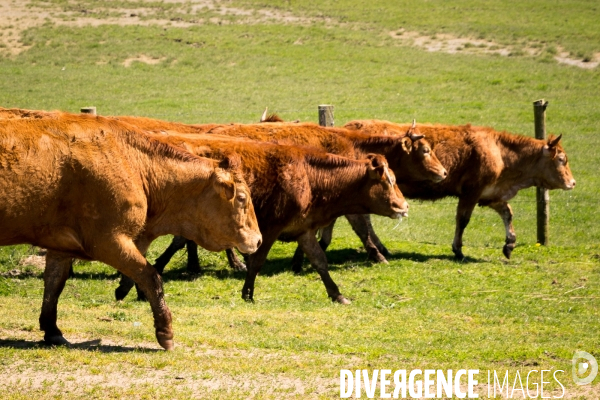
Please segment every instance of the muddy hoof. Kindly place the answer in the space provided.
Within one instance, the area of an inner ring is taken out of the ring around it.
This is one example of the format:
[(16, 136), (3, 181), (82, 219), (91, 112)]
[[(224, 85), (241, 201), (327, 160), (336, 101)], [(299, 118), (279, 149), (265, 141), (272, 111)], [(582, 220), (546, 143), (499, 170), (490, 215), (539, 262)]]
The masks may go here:
[(351, 301), (347, 299), (342, 295), (341, 294), (337, 296), (333, 301), (338, 303), (340, 304), (347, 305), (351, 304)]
[(503, 253), (506, 258), (509, 259), (510, 259), (513, 249), (513, 248), (508, 245), (504, 245), (503, 249)]
[(47, 345), (54, 346), (71, 346), (70, 342), (65, 339), (62, 335), (55, 335), (51, 336), (46, 336), (44, 337), (44, 341)]

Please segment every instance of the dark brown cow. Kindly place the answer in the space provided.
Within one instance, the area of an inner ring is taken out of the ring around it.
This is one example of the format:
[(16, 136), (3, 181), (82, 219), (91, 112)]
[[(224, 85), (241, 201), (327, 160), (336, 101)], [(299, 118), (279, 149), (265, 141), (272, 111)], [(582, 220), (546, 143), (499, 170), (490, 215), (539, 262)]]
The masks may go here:
[[(288, 241), (296, 240), (307, 254), (312, 264), (321, 276), (329, 297), (334, 301), (344, 304), (350, 303), (341, 293), (329, 274), (326, 257), (316, 241), (315, 231), (340, 215), (359, 213), (373, 213), (395, 218), (407, 213), (408, 206), (394, 182), (395, 178), (384, 157), (379, 155), (369, 155), (368, 159), (354, 160), (329, 154), (316, 149), (269, 143), (216, 139), (208, 135), (156, 135), (157, 140), (184, 148), (199, 155), (218, 158), (226, 152), (233, 151), (241, 156), (245, 177), (252, 191), (252, 198), (264, 242), (257, 252), (248, 256), (248, 269), (242, 295), (245, 300), (253, 300), (255, 278), (265, 261), (273, 243), (278, 239)], [(131, 288), (131, 282), (123, 280), (120, 293)]]
[(170, 312), (164, 300), (161, 278), (143, 255), (154, 238), (167, 234), (182, 235), (213, 251), (236, 247), (252, 253), (260, 244), (261, 238), (248, 189), (239, 170), (239, 157), (234, 154), (219, 165), (218, 161), (199, 157), (173, 146), (160, 142), (128, 125), (99, 117), (63, 114), (54, 119), (0, 120), (0, 223), (0, 246), (27, 243), (48, 249), (44, 279), (45, 287), (40, 323), (46, 342), (53, 344), (68, 344), (56, 324), (58, 299), (64, 287), (73, 258), (100, 261), (112, 266), (137, 282), (149, 300), (153, 311), (158, 342), (166, 349), (173, 349), (173, 339)]
[[(416, 127), (431, 143), (436, 154), (448, 172), (448, 176), (444, 181), (437, 183), (420, 182), (408, 185), (399, 184), (406, 197), (427, 200), (436, 200), (449, 196), (458, 197), (455, 237), (451, 248), (458, 259), (464, 258), (462, 251), (462, 238), (464, 230), (468, 224), (475, 205), (488, 206), (497, 212), (503, 220), (506, 231), (506, 242), (503, 248), (504, 255), (509, 259), (515, 246), (516, 238), (512, 224), (513, 212), (508, 202), (522, 189), (535, 186), (551, 189), (572, 190), (575, 186), (575, 181), (570, 170), (566, 153), (559, 143), (561, 136), (544, 141), (504, 132), (499, 132), (487, 127), (436, 125), (420, 124)], [(374, 135), (401, 135), (410, 125), (377, 120), (365, 120), (346, 123), (346, 128)]]
[[(234, 124), (219, 126), (212, 129), (208, 133), (248, 138), (257, 140), (306, 145), (321, 148), (328, 152), (353, 158), (360, 158), (369, 153), (375, 153), (384, 155), (388, 161), (399, 182), (407, 183), (417, 181), (439, 181), (445, 178), (446, 172), (434, 153), (428, 141), (421, 136), (416, 134), (408, 127), (400, 137), (392, 137), (385, 135), (374, 136), (342, 128), (330, 128), (322, 127), (313, 123), (262, 123), (258, 124)], [(387, 262), (385, 256), (389, 254), (372, 230), (369, 217), (361, 215), (346, 215), (352, 227), (362, 241), (370, 259), (379, 262)], [(293, 261), (293, 269), (297, 272), (301, 269), (303, 257), (301, 250), (296, 250)], [(322, 247), (326, 248), (326, 237), (321, 242)]]

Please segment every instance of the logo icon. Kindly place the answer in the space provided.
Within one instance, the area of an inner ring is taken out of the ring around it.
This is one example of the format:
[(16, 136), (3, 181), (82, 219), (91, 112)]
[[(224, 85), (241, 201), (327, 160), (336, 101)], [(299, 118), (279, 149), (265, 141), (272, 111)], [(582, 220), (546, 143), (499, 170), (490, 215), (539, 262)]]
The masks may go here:
[(572, 361), (572, 371), (573, 381), (578, 385), (585, 385), (590, 384), (594, 380), (598, 373), (598, 364), (595, 358), (590, 354), (586, 352), (582, 351), (577, 351), (574, 355)]

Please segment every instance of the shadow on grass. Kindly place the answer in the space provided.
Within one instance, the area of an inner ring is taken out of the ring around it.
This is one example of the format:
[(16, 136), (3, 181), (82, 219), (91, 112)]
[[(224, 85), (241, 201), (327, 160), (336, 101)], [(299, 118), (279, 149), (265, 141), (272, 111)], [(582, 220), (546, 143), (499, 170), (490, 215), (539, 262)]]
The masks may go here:
[[(131, 347), (115, 345), (102, 345), (100, 339), (88, 341), (73, 343), (63, 347), (70, 349), (90, 351), (106, 353), (134, 352), (151, 353), (160, 352), (164, 350), (136, 347)], [(0, 348), (8, 348), (28, 350), (29, 349), (49, 348), (56, 347), (48, 345), (43, 341), (33, 341), (18, 339), (0, 339)]]
[(441, 255), (427, 254), (412, 252), (391, 251), (391, 255), (386, 258), (389, 260), (407, 260), (421, 262), (427, 262), (431, 260), (443, 260), (458, 263), (456, 264), (475, 263), (480, 263), (485, 260), (467, 256), (462, 259), (458, 259), (453, 255), (447, 254)]
[[(163, 280), (195, 280), (207, 276), (220, 280), (233, 279), (243, 281), (246, 275), (246, 272), (235, 271), (227, 266), (223, 268), (221, 267), (202, 267), (202, 272), (197, 274), (192, 274), (187, 272), (184, 265), (178, 268), (170, 268), (166, 270), (163, 275)], [(336, 249), (327, 251), (328, 267), (329, 271), (342, 270), (359, 267), (368, 268), (374, 265), (365, 252), (357, 249)], [(457, 264), (474, 263), (481, 263), (485, 260), (468, 256), (460, 260), (449, 254), (441, 255), (436, 255), (413, 252), (406, 252), (396, 251), (386, 258), (390, 261), (395, 260), (407, 260), (419, 262), (427, 262), (431, 260), (441, 260), (453, 262)], [(283, 257), (281, 258), (269, 258), (262, 267), (259, 275), (266, 276), (274, 276), (282, 273), (291, 271), (291, 257)], [(304, 275), (314, 272), (307, 258), (305, 258), (302, 271), (297, 275)]]

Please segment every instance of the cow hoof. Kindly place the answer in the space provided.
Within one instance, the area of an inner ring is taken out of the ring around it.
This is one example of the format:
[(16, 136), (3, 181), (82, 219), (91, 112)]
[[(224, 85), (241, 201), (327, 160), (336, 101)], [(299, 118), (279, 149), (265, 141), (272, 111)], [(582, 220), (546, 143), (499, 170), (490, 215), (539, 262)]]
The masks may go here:
[(507, 245), (506, 244), (503, 248), (503, 252), (504, 256), (508, 259), (510, 259), (513, 249)]
[(236, 263), (234, 263), (230, 266), (236, 271), (243, 272), (247, 272), (247, 268), (245, 264), (240, 262)]
[(115, 289), (115, 298), (117, 301), (121, 301), (122, 300), (126, 297), (129, 292), (129, 290), (121, 287), (120, 286)]
[(378, 247), (379, 252), (386, 258), (391, 256), (392, 255), (386, 247), (382, 245), (381, 248)]
[(461, 249), (455, 248), (453, 245), (452, 250), (454, 254), (456, 260), (460, 261), (464, 260), (465, 257)]
[(54, 335), (52, 336), (46, 336), (44, 337), (44, 341), (47, 345), (54, 346), (70, 346), (71, 344), (70, 342), (65, 339), (62, 335)]
[(138, 291), (137, 296), (137, 301), (147, 302), (148, 301), (145, 295), (142, 291)]
[(174, 348), (174, 341), (171, 339), (162, 339), (162, 341), (159, 337), (158, 341), (161, 347), (168, 351), (172, 351)]
[(188, 268), (187, 266), (186, 271), (190, 274), (194, 274), (194, 275), (202, 273), (202, 270), (199, 265), (194, 265), (192, 266), (188, 265)]
[(252, 296), (248, 294), (243, 294), (242, 297), (243, 300), (248, 303), (254, 303), (254, 301), (253, 296)]
[(341, 294), (337, 296), (333, 301), (338, 303), (340, 304), (347, 305), (351, 304), (351, 301), (346, 298), (342, 295)]
[(369, 259), (374, 262), (379, 263), (389, 264), (385, 256), (384, 256), (380, 253), (377, 251), (378, 252), (373, 252), (370, 254), (369, 255)]
[(296, 265), (292, 264), (292, 271), (296, 274), (300, 274), (302, 272), (303, 268), (302, 264)]

